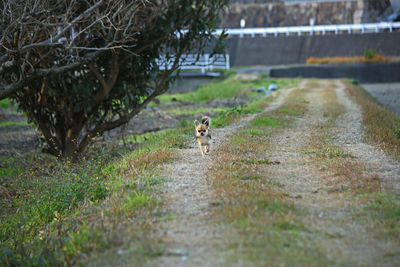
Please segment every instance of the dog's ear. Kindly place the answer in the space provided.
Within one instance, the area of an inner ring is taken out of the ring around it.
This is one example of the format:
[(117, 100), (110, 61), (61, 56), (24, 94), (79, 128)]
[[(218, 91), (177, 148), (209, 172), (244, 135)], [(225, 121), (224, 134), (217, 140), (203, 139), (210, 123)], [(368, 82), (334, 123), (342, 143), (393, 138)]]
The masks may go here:
[(194, 122), (195, 126), (198, 126), (200, 124), (196, 119)]
[(202, 124), (206, 125), (208, 128), (210, 124), (210, 118), (205, 116), (205, 117), (202, 118)]

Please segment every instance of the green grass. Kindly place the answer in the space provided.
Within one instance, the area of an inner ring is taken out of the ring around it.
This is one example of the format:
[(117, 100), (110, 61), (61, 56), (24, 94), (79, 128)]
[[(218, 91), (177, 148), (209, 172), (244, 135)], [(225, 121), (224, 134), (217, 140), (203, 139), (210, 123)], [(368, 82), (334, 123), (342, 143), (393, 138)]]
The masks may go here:
[[(1, 158), (0, 175), (2, 187), (8, 193), (0, 195), (0, 261), (7, 265), (51, 266), (60, 265), (75, 265), (84, 262), (82, 255), (95, 253), (110, 247), (118, 225), (135, 217), (137, 222), (125, 227), (126, 231), (121, 235), (130, 236), (130, 243), (136, 246), (146, 246), (151, 243), (146, 233), (148, 226), (145, 222), (154, 216), (153, 212), (162, 204), (155, 200), (154, 186), (165, 182), (157, 173), (158, 166), (173, 159), (177, 149), (183, 148), (194, 130), (189, 126), (138, 136), (139, 146), (133, 152), (110, 146), (94, 146), (80, 163), (72, 163), (65, 161), (59, 161), (52, 157), (41, 155), (30, 155)], [(139, 250), (135, 254), (140, 262), (149, 256)]]
[(252, 119), (251, 125), (254, 126), (265, 126), (278, 127), (279, 125), (279, 124), (274, 118), (266, 117), (258, 117), (253, 120)]
[(155, 205), (157, 201), (156, 200), (155, 198), (143, 192), (133, 191), (125, 197), (124, 202), (125, 202), (122, 207), (122, 210), (125, 211), (137, 210), (139, 208), (145, 207), (151, 205)]
[(261, 76), (257, 79), (249, 81), (244, 81), (236, 79), (236, 73), (231, 73), (226, 79), (209, 83), (200, 87), (195, 92), (180, 94), (165, 94), (158, 97), (160, 101), (164, 103), (173, 101), (172, 99), (195, 102), (202, 102), (216, 99), (238, 97), (248, 97), (256, 101), (259, 97), (259, 94), (251, 90), (251, 88), (258, 88), (262, 86), (266, 88), (272, 83), (277, 84), (279, 88), (287, 88), (296, 86), (298, 83), (298, 79), (289, 79), (269, 80)]
[(1, 100), (0, 101), (0, 106), (1, 108), (5, 108), (6, 109), (10, 107), (10, 102), (8, 98), (6, 98)]
[(25, 121), (18, 122), (10, 121), (2, 121), (4, 122), (0, 122), (0, 127), (16, 126), (25, 126), (30, 125)]
[(400, 241), (400, 200), (394, 196), (390, 194), (386, 193), (373, 193), (366, 193), (359, 198), (368, 200), (366, 204), (360, 212), (359, 215), (364, 217), (373, 222), (374, 227), (372, 230), (376, 232), (379, 237), (389, 237), (395, 240)]
[(165, 94), (160, 96), (159, 98), (161, 102), (170, 102), (174, 98), (178, 100), (190, 101), (195, 102), (201, 102), (210, 100), (214, 99), (227, 98), (233, 97), (239, 94), (243, 89), (243, 85), (240, 83), (234, 80), (235, 75), (232, 74), (227, 78), (222, 81), (209, 83), (200, 87), (195, 91), (190, 93), (180, 94)]
[(179, 115), (184, 114), (193, 115), (206, 113), (211, 112), (220, 112), (226, 110), (225, 108), (211, 108), (213, 109), (207, 108), (198, 108), (196, 109), (174, 109), (168, 110), (169, 113)]
[(287, 108), (282, 108), (281, 111), (282, 113), (290, 115), (299, 116), (303, 116), (303, 113), (299, 112), (298, 111)]
[(228, 108), (221, 111), (216, 118), (212, 118), (211, 126), (216, 128), (221, 127), (223, 127), (239, 120), (241, 116), (241, 115), (245, 113), (243, 109), (243, 107), (239, 106), (241, 107)]

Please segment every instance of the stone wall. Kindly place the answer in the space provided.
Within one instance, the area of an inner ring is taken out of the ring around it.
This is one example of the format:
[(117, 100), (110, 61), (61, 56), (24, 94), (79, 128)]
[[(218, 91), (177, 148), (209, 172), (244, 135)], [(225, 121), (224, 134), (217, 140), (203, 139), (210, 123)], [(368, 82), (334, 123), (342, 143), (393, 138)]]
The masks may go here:
[(246, 27), (273, 27), (286, 26), (309, 25), (312, 18), (315, 25), (338, 24), (347, 24), (372, 22), (379, 21), (380, 17), (384, 17), (392, 12), (390, 0), (366, 0), (327, 2), (321, 3), (313, 2), (297, 4), (286, 4), (282, 1), (236, 0), (230, 2), (229, 7), (224, 10), (221, 15), (221, 27), (232, 28), (239, 28), (240, 19), (245, 19), (246, 23)]

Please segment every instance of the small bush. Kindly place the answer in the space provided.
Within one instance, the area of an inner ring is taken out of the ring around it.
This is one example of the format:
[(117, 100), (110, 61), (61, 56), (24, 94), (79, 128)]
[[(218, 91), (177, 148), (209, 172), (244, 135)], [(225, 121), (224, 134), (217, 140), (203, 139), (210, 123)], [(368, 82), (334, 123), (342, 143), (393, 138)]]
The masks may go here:
[(365, 49), (364, 52), (364, 56), (367, 60), (368, 59), (372, 60), (375, 56), (377, 54), (375, 50), (371, 49)]
[(321, 58), (311, 57), (307, 59), (306, 64), (345, 64), (364, 63), (376, 63), (387, 62), (388, 60), (387, 58), (381, 55), (376, 53), (374, 54), (370, 52), (368, 52), (365, 56), (343, 57), (327, 57)]

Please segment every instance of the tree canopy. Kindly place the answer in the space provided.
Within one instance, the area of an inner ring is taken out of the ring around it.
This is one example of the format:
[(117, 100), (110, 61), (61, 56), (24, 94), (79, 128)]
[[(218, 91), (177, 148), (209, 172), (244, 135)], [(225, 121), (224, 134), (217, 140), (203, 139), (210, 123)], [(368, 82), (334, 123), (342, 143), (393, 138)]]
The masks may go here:
[[(58, 156), (69, 157), (81, 153), (95, 136), (126, 123), (149, 103), (153, 99), (167, 90), (172, 74), (179, 66), (180, 60), (187, 52), (201, 54), (205, 46), (215, 39), (212, 32), (216, 25), (219, 11), (226, 5), (228, 1), (188, 0), (163, 0), (157, 1), (129, 0), (78, 0), (74, 1), (58, 0), (49, 1), (30, 0), (26, 1), (1, 1), (0, 6), (0, 99), (8, 97), (17, 101), (21, 109), (26, 112), (28, 119), (36, 125), (46, 141), (50, 153)], [(155, 60), (163, 58), (170, 63), (166, 70), (160, 70)], [(221, 35), (218, 40), (222, 40), (225, 35)]]

